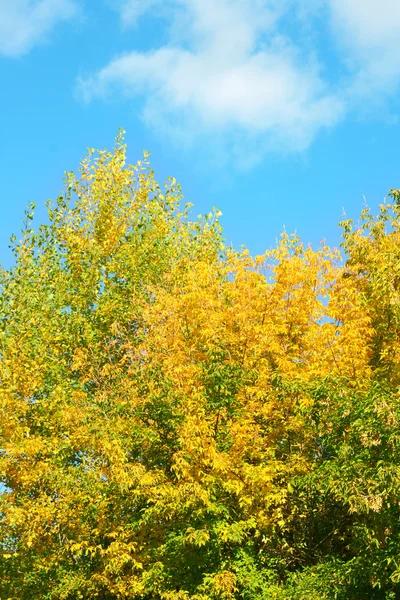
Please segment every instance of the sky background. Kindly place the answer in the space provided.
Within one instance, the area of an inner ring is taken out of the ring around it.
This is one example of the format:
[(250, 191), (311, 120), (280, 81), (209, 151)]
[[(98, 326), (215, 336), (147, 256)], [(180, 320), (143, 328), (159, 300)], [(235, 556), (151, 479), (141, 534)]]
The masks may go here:
[(213, 205), (221, 209), (225, 237), (236, 246), (245, 245), (255, 254), (273, 246), (282, 229), (299, 234), (305, 243), (339, 245), (340, 239), (339, 223), (344, 208), (348, 217), (357, 218), (366, 201), (375, 212), (391, 187), (400, 187), (399, 159), (400, 155), (400, 0), (161, 0), (0, 0), (0, 203), (0, 262), (7, 267), (12, 262), (8, 238), (21, 230), (24, 210), (30, 201), (37, 204), (35, 224), (46, 221), (45, 201), (63, 192), (63, 171), (76, 170), (88, 147), (111, 148), (119, 127), (125, 128), (129, 163), (137, 162), (144, 149), (151, 151), (151, 162), (160, 184), (171, 174), (181, 183), (186, 200), (195, 203), (194, 214), (208, 212)]

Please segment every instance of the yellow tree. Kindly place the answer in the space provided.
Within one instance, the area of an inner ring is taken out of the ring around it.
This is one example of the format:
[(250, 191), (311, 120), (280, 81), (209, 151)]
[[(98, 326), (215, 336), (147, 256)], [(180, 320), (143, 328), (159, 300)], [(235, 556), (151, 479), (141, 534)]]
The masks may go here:
[[(389, 346), (392, 361), (397, 338), (386, 335), (379, 303), (385, 296), (380, 287), (387, 263), (397, 270), (395, 222), (378, 239), (345, 229), (348, 264), (342, 264), (339, 253), (324, 246), (317, 250), (304, 247), (296, 237), (284, 235), (276, 248), (256, 258), (223, 245), (217, 211), (191, 222), (188, 205), (181, 209), (181, 192), (172, 178), (161, 191), (146, 160), (127, 167), (122, 136), (113, 152), (88, 153), (78, 178), (68, 173), (65, 194), (49, 212), (50, 223), (33, 232), (29, 210), (22, 241), (15, 245), (15, 267), (1, 273), (0, 316), (0, 475), (4, 488), (0, 496), (1, 580), (4, 598), (89, 599), (161, 599), (358, 598), (394, 592), (396, 584), (395, 545), (387, 545), (399, 511), (394, 504), (397, 480), (387, 454), (396, 444), (392, 432), (398, 413), (394, 398), (395, 369), (386, 367)], [(364, 558), (376, 539), (382, 546), (380, 562), (367, 572)], [(367, 278), (360, 259), (367, 256), (370, 265)], [(382, 379), (390, 381), (391, 392), (382, 389)], [(382, 491), (382, 474), (390, 484)]]

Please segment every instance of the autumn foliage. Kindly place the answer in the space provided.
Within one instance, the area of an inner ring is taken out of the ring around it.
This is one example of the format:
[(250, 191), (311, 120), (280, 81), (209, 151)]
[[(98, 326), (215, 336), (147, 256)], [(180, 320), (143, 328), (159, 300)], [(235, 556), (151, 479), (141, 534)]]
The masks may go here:
[(395, 599), (400, 593), (400, 193), (394, 190), (376, 218), (364, 209), (359, 226), (344, 221), (342, 252), (323, 246), (315, 251), (293, 236), (282, 235), (277, 247), (256, 258), (225, 245), (216, 211), (192, 221), (173, 178), (160, 190), (146, 159), (134, 166), (125, 166), (125, 147), (120, 137), (113, 152), (88, 153), (78, 179), (67, 173), (66, 192), (49, 211), (49, 223), (33, 231), (29, 209), (21, 242), (14, 243), (15, 266), (0, 273), (0, 515), (0, 597), (5, 600), (50, 599), (234, 600)]

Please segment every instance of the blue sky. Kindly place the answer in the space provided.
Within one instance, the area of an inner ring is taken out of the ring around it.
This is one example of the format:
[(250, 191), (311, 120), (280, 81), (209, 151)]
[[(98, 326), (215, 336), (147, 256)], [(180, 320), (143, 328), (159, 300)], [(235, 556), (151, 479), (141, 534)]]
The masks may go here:
[(365, 200), (375, 211), (390, 187), (400, 187), (400, 86), (400, 4), (399, 0), (165, 0), (0, 0), (1, 135), (0, 139), (1, 179), (0, 260), (4, 266), (10, 265), (9, 236), (20, 230), (24, 209), (31, 200), (37, 204), (36, 223), (45, 220), (44, 202), (62, 192), (64, 170), (76, 170), (88, 147), (112, 147), (118, 128), (126, 128), (129, 162), (137, 162), (144, 148), (151, 152), (153, 166), (160, 183), (170, 174), (180, 180), (186, 200), (195, 203), (195, 215), (216, 206), (222, 210), (226, 238), (237, 247), (244, 243), (254, 254), (272, 246), (284, 227), (290, 232), (296, 231), (306, 243), (318, 244), (323, 238), (332, 245), (340, 243), (338, 226), (343, 206), (348, 216), (357, 219)]

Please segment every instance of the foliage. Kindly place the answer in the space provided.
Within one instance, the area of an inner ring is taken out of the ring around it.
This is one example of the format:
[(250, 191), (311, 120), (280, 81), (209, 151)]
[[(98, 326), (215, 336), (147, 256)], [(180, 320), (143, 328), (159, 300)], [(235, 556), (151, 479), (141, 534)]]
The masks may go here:
[(176, 181), (170, 178), (163, 191), (156, 183), (146, 157), (135, 166), (125, 166), (125, 146), (121, 135), (113, 152), (88, 153), (78, 178), (68, 172), (65, 193), (49, 211), (49, 223), (32, 230), (33, 207), (27, 211), (22, 240), (14, 244), (15, 266), (0, 273), (0, 477), (4, 487), (0, 497), (0, 568), (2, 599), (45, 599), (240, 600), (387, 599), (400, 595), (400, 392), (400, 192), (392, 191), (393, 204), (383, 204), (377, 219), (364, 210), (359, 227), (343, 222), (344, 264), (338, 250), (305, 248), (295, 236), (283, 235), (275, 249), (253, 259), (246, 250), (237, 252), (224, 244), (217, 210), (192, 222)]

